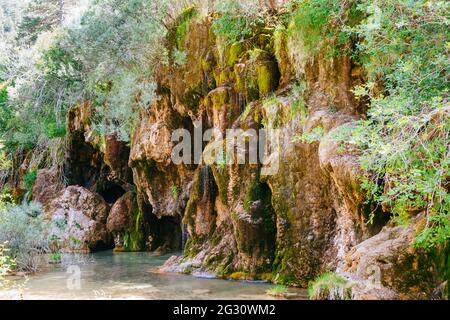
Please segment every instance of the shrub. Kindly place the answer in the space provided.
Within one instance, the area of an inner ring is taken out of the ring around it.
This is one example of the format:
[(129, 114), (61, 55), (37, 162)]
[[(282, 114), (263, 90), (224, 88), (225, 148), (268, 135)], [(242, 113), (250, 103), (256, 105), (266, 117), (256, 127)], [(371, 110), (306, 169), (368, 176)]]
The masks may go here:
[(292, 38), (300, 37), (301, 44), (298, 45), (304, 46), (309, 53), (316, 54), (325, 46), (327, 56), (342, 54), (343, 45), (348, 44), (351, 34), (346, 27), (353, 26), (363, 15), (356, 3), (359, 2), (353, 0), (346, 2), (335, 0), (299, 0), (294, 3), (295, 9), (292, 14), (288, 29), (288, 36)]
[(7, 242), (8, 256), (16, 262), (15, 268), (20, 271), (35, 272), (40, 269), (40, 259), (43, 253), (48, 251), (47, 229), (48, 224), (41, 215), (41, 205), (31, 202), (30, 204), (14, 205), (8, 204), (0, 208), (0, 243)]
[(14, 262), (8, 254), (9, 250), (5, 247), (7, 243), (0, 243), (0, 288), (3, 288), (7, 287), (8, 282), (5, 278), (12, 270), (14, 267)]
[(358, 45), (358, 54), (367, 72), (368, 81), (365, 85), (355, 88), (354, 93), (358, 98), (370, 99), (368, 115), (367, 120), (359, 121), (353, 131), (342, 139), (359, 147), (362, 153), (360, 160), (364, 175), (362, 186), (367, 192), (368, 200), (382, 205), (394, 214), (396, 222), (407, 223), (411, 215), (423, 211), (427, 213), (428, 221), (425, 228), (417, 238), (416, 245), (428, 249), (445, 244), (450, 238), (449, 218), (450, 206), (450, 198), (448, 190), (450, 155), (450, 129), (448, 97), (450, 63), (448, 56), (450, 31), (448, 25), (449, 4), (441, 1), (411, 1), (401, 2), (390, 0), (383, 0), (376, 3), (370, 1), (362, 3), (359, 8), (366, 13), (367, 18), (359, 24), (351, 29), (361, 40)]
[(174, 49), (172, 53), (172, 59), (175, 66), (181, 66), (186, 64), (187, 60), (187, 56), (185, 52), (177, 49)]
[(288, 291), (287, 287), (283, 285), (277, 285), (273, 287), (267, 290), (266, 289), (266, 294), (274, 296), (281, 296), (285, 295)]
[(23, 177), (26, 190), (31, 191), (35, 182), (37, 178), (37, 169), (33, 169), (31, 170), (25, 174), (24, 179)]
[(351, 300), (351, 287), (344, 278), (332, 272), (328, 272), (321, 275), (309, 284), (308, 289), (308, 294), (311, 300)]
[(218, 1), (215, 9), (219, 16), (213, 21), (212, 28), (216, 35), (224, 39), (227, 44), (235, 42), (251, 35), (252, 34), (252, 30), (258, 23), (262, 21), (262, 17), (260, 13), (260, 9), (254, 2), (242, 2), (234, 0)]

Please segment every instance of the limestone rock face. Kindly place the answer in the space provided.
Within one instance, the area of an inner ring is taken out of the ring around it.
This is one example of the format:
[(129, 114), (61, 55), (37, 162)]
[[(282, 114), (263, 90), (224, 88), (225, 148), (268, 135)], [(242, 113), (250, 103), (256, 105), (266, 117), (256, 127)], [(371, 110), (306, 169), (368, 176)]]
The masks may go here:
[[(390, 289), (397, 293), (399, 298), (406, 299), (429, 299), (436, 285), (438, 267), (433, 259), (433, 254), (427, 254), (417, 249), (413, 246), (417, 230), (423, 222), (424, 215), (419, 215), (407, 226), (387, 226), (378, 234), (360, 243), (350, 250), (346, 257), (346, 264), (342, 271), (350, 273), (358, 278), (371, 282), (369, 287), (382, 287)], [(379, 297), (373, 293), (371, 295), (366, 293), (365, 295), (358, 294), (358, 298), (377, 299)]]
[(44, 205), (46, 204), (56, 197), (64, 186), (61, 180), (60, 174), (55, 167), (50, 169), (42, 169), (38, 170), (36, 180), (33, 186), (32, 192), (34, 200), (43, 204)]
[(105, 163), (109, 165), (112, 171), (114, 172), (118, 179), (126, 183), (131, 182), (132, 178), (131, 170), (128, 166), (128, 161), (129, 157), (130, 149), (125, 142), (117, 140), (117, 134), (111, 134), (106, 137), (105, 142), (105, 146), (104, 159)]
[(109, 207), (102, 197), (97, 194), (91, 192), (85, 188), (77, 186), (69, 186), (64, 190), (44, 208), (45, 214), (52, 222), (52, 227), (50, 233), (50, 238), (58, 239), (62, 250), (68, 252), (87, 252), (110, 245), (110, 238), (106, 228), (106, 224), (109, 211)]
[(343, 200), (349, 190), (344, 190), (341, 194), (337, 185), (328, 171), (324, 169), (320, 155), (321, 143), (317, 142), (307, 143), (296, 140), (296, 137), (317, 127), (321, 127), (325, 133), (331, 130), (338, 125), (349, 121), (354, 117), (344, 113), (332, 113), (324, 109), (319, 109), (311, 114), (306, 120), (301, 120), (301, 114), (291, 115), (290, 110), (293, 102), (290, 97), (278, 97), (278, 102), (264, 105), (263, 115), (268, 127), (279, 130), (279, 145), (272, 148), (272, 156), (279, 159), (279, 168), (272, 174), (267, 176), (266, 180), (272, 192), (272, 202), (277, 219), (277, 271), (279, 279), (283, 281), (307, 285), (307, 280), (326, 270), (333, 269), (343, 264), (343, 259), (346, 252), (368, 234), (358, 222), (359, 208), (347, 206)]
[[(113, 235), (117, 246), (127, 251), (147, 250), (165, 252), (184, 249), (183, 257), (174, 257), (163, 267), (164, 271), (211, 273), (228, 278), (263, 279), (290, 285), (304, 286), (324, 271), (336, 271), (354, 284), (352, 295), (356, 299), (393, 298), (423, 298), (430, 294), (437, 281), (421, 253), (411, 249), (416, 222), (407, 228), (385, 227), (389, 213), (366, 204), (360, 181), (359, 151), (349, 143), (342, 143), (333, 138), (338, 131), (351, 129), (352, 122), (364, 116), (364, 103), (355, 100), (351, 89), (362, 81), (361, 72), (349, 56), (327, 57), (323, 51), (313, 55), (305, 51), (300, 39), (293, 38), (284, 30), (276, 30), (271, 26), (257, 25), (251, 37), (230, 44), (215, 36), (211, 26), (212, 17), (183, 16), (168, 31), (173, 40), (180, 22), (186, 30), (183, 36), (167, 43), (170, 61), (175, 49), (186, 53), (186, 64), (178, 65), (171, 62), (158, 66), (155, 76), (157, 98), (140, 112), (129, 146), (112, 135), (102, 138), (95, 135), (89, 122), (92, 112), (89, 102), (72, 109), (68, 113), (69, 132), (64, 171), (71, 185), (52, 199), (58, 190), (54, 172), (41, 170), (33, 191), (36, 200), (46, 203), (45, 212), (53, 222), (52, 234), (60, 240), (65, 251), (91, 250), (111, 245)], [(173, 133), (180, 129), (192, 153), (203, 156), (201, 161), (188, 154), (189, 163), (173, 163), (173, 157), (181, 140), (173, 141)], [(255, 146), (260, 153), (250, 164), (251, 142), (267, 135), (267, 144)], [(224, 139), (201, 137), (209, 129), (215, 129)], [(227, 147), (226, 142), (235, 139), (245, 141), (244, 145)], [(244, 165), (235, 157), (239, 153), (245, 156)], [(376, 213), (372, 224), (367, 224), (370, 213)], [(228, 129), (237, 129), (235, 138), (229, 135)], [(373, 282), (373, 274), (379, 271), (378, 283)]]

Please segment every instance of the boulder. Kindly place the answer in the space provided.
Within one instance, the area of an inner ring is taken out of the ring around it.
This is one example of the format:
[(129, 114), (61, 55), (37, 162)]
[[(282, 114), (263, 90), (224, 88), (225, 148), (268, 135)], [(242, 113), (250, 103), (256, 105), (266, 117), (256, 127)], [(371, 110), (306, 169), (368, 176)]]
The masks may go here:
[(111, 208), (110, 213), (109, 213), (106, 226), (108, 231), (112, 233), (115, 232), (119, 233), (124, 231), (127, 226), (132, 213), (132, 201), (133, 201), (131, 193), (126, 193), (115, 202)]
[(60, 194), (44, 207), (44, 214), (51, 220), (50, 239), (58, 243), (62, 251), (67, 252), (89, 252), (96, 249), (109, 246), (110, 242), (110, 237), (106, 228), (106, 224), (109, 211), (109, 206), (100, 195), (92, 192), (85, 188), (78, 186), (69, 186), (59, 193)]

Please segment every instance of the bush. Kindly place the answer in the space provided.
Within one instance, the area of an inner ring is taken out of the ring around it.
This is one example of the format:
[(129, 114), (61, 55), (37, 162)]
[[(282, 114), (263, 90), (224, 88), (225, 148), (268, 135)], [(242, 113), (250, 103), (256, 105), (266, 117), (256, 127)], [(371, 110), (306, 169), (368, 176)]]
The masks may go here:
[(34, 272), (39, 271), (40, 265), (40, 259), (43, 253), (48, 252), (48, 245), (47, 232), (48, 224), (41, 215), (41, 205), (31, 202), (30, 204), (14, 205), (8, 204), (0, 208), (0, 243), (5, 243), (8, 250), (7, 256), (16, 262), (15, 268), (19, 271)]
[(342, 140), (358, 146), (362, 150), (361, 165), (364, 171), (363, 188), (367, 191), (368, 199), (391, 211), (398, 223), (408, 223), (410, 215), (425, 211), (428, 217), (426, 227), (417, 239), (416, 246), (428, 249), (445, 244), (450, 238), (450, 196), (448, 190), (450, 155), (450, 110), (448, 99), (450, 64), (448, 59), (450, 31), (448, 25), (449, 4), (441, 1), (412, 1), (402, 2), (391, 0), (383, 0), (376, 3), (371, 1), (365, 2), (358, 8), (366, 13), (367, 19), (351, 29), (361, 40), (358, 45), (358, 54), (367, 72), (368, 81), (365, 85), (355, 88), (354, 93), (359, 98), (370, 99), (370, 103), (367, 120), (360, 121), (353, 131)]
[(287, 287), (283, 285), (277, 285), (271, 288), (266, 290), (266, 294), (273, 296), (284, 296), (288, 291)]
[(14, 267), (14, 262), (8, 254), (9, 250), (5, 247), (7, 243), (0, 243), (0, 288), (4, 288), (6, 287), (8, 282), (5, 278), (12, 270)]
[(316, 54), (325, 46), (327, 56), (343, 54), (343, 48), (345, 44), (349, 43), (351, 32), (348, 31), (347, 27), (352, 26), (363, 16), (357, 5), (358, 2), (353, 0), (344, 2), (339, 0), (299, 0), (294, 3), (295, 10), (293, 11), (288, 30), (288, 36), (292, 38), (300, 37), (301, 43), (309, 53)]
[(25, 175), (23, 179), (24, 179), (24, 182), (26, 190), (31, 191), (35, 182), (37, 178), (37, 169), (32, 169), (26, 174)]
[(212, 25), (212, 29), (217, 36), (221, 37), (229, 44), (240, 40), (251, 35), (253, 29), (258, 23), (262, 21), (262, 17), (260, 13), (261, 9), (253, 2), (242, 2), (234, 0), (226, 0), (224, 1), (219, 1), (216, 6), (216, 11), (219, 15), (217, 19), (215, 19)]
[(309, 284), (308, 289), (308, 294), (311, 300), (351, 300), (351, 288), (348, 284), (346, 279), (332, 272), (328, 272), (321, 275)]

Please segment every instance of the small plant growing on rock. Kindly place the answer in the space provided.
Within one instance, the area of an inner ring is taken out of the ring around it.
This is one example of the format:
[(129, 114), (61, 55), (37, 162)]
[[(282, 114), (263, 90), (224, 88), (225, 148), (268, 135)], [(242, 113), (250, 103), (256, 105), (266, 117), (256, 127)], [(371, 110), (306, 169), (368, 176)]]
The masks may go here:
[(178, 187), (176, 185), (172, 185), (171, 187), (171, 191), (173, 198), (176, 198), (174, 199), (178, 198), (179, 193), (178, 191)]
[(51, 253), (49, 257), (51, 265), (52, 264), (57, 264), (61, 262), (61, 253), (59, 252), (53, 252), (55, 253)]
[(286, 295), (288, 290), (286, 286), (282, 285), (277, 285), (273, 287), (267, 290), (266, 289), (266, 294), (273, 296), (280, 297), (281, 297)]
[(321, 140), (325, 133), (323, 127), (319, 126), (317, 126), (309, 132), (306, 132), (297, 136), (294, 138), (294, 142), (300, 141), (299, 142), (311, 144), (311, 143), (318, 142)]
[(321, 275), (309, 284), (308, 291), (309, 298), (312, 300), (350, 300), (352, 295), (351, 287), (348, 283), (346, 279), (340, 276), (333, 272), (329, 272)]
[(182, 66), (186, 64), (187, 60), (187, 54), (183, 51), (176, 49), (175, 48), (172, 54), (173, 62), (175, 66)]

